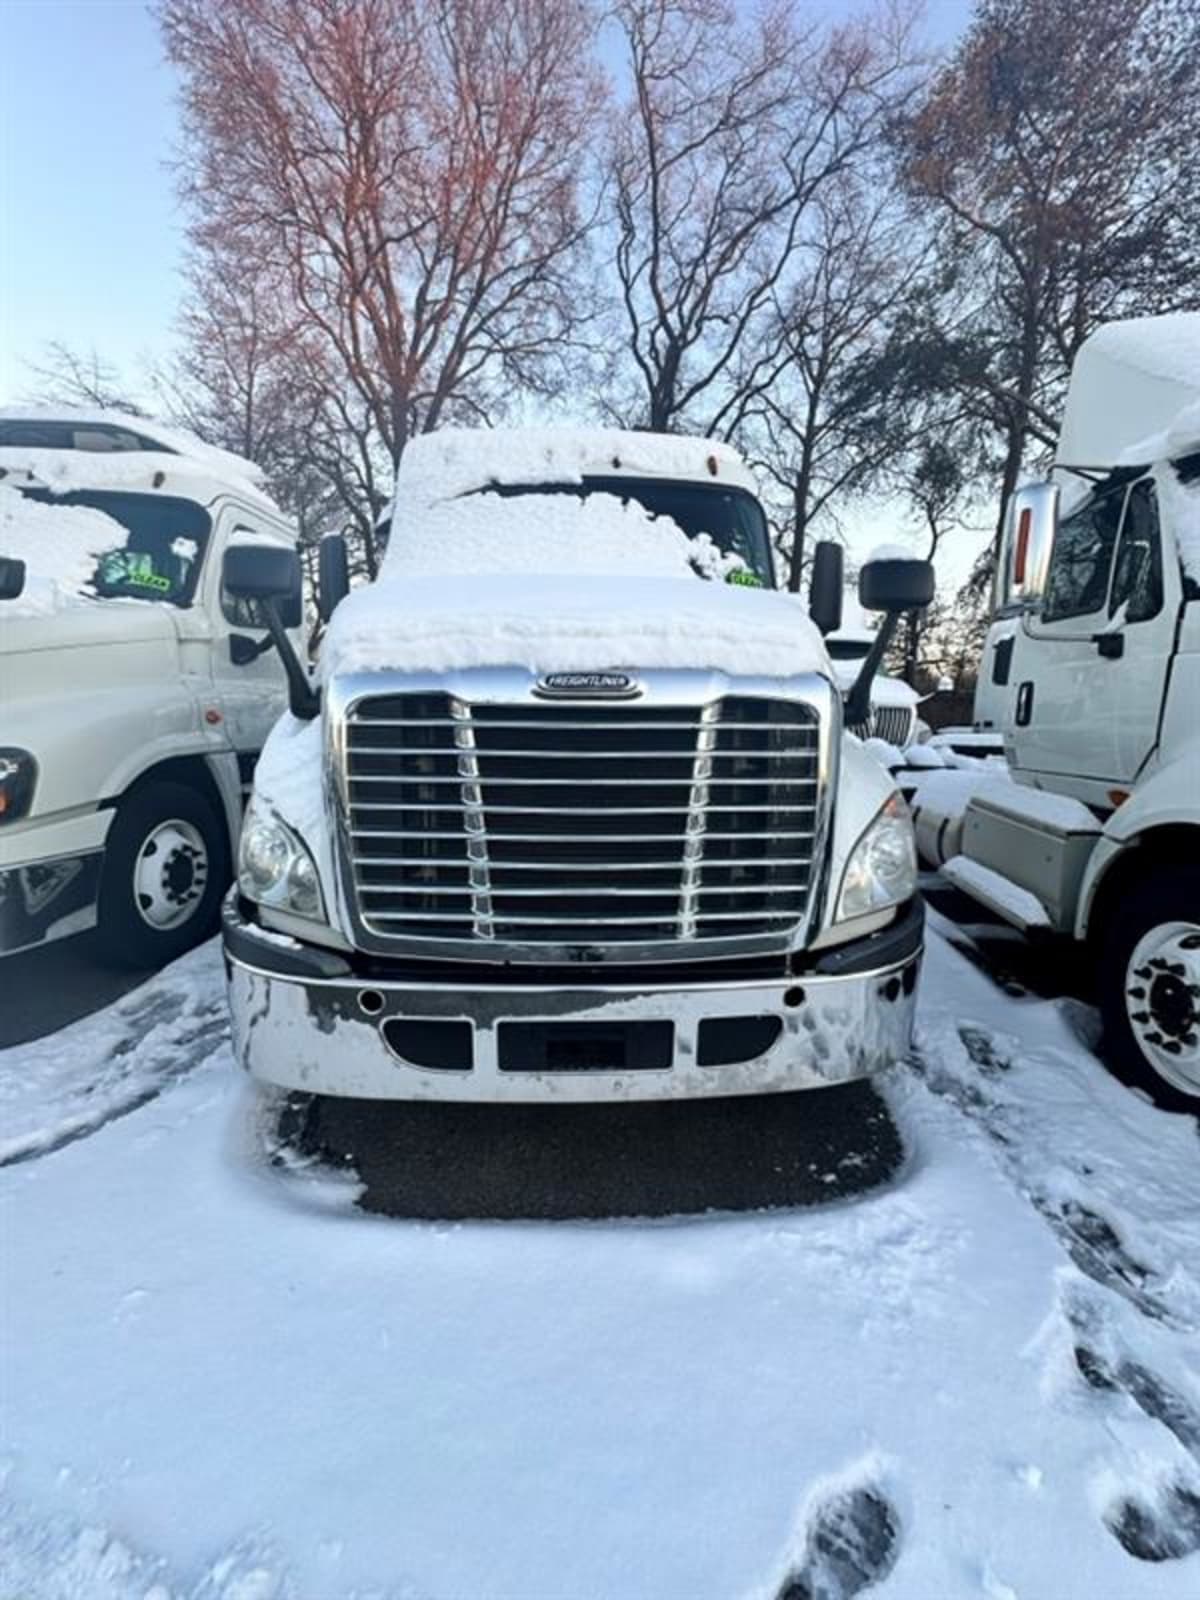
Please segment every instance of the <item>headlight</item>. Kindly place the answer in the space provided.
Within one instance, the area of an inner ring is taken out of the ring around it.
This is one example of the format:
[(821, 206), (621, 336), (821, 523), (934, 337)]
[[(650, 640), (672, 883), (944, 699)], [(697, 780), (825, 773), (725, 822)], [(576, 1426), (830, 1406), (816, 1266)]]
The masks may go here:
[(303, 843), (278, 817), (252, 801), (245, 818), (239, 846), (238, 885), (240, 892), (253, 902), (315, 921), (324, 921), (324, 910), (318, 875), (313, 861)]
[(25, 815), (31, 806), (37, 775), (37, 763), (30, 752), (18, 748), (0, 748), (0, 825), (16, 820)]
[(843, 921), (906, 902), (916, 892), (917, 865), (911, 818), (906, 804), (898, 794), (893, 794), (857, 842), (844, 870), (835, 921)]

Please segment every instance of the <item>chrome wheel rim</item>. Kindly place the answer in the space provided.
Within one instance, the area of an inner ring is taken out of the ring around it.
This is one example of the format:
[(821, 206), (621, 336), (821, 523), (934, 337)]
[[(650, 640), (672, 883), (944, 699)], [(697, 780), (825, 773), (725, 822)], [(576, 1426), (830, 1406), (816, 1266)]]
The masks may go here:
[(1156, 1073), (1177, 1090), (1194, 1096), (1200, 1093), (1200, 924), (1181, 920), (1161, 924), (1149, 930), (1135, 946), (1127, 965), (1124, 997), (1129, 1026), (1144, 1058)]
[(134, 903), (143, 921), (155, 931), (167, 931), (182, 925), (194, 914), (203, 897), (209, 870), (208, 853), (202, 833), (191, 823), (178, 818), (159, 823), (145, 838), (135, 857), (133, 876)]

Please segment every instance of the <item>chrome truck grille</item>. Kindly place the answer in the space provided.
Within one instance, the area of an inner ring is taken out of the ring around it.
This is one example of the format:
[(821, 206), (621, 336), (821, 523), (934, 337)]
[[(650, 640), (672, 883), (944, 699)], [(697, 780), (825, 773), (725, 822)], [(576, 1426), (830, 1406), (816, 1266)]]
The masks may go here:
[(547, 955), (549, 946), (600, 953), (606, 947), (655, 946), (661, 956), (722, 941), (783, 943), (807, 913), (822, 814), (820, 713), (810, 702), (732, 695), (701, 705), (474, 703), (444, 692), (359, 697), (347, 706), (341, 743), (344, 840), (359, 927), (375, 949), (435, 941), (448, 954), (469, 944), (476, 956)]
[(915, 732), (916, 714), (912, 708), (901, 706), (874, 706), (871, 710), (868, 722), (851, 725), (849, 731), (864, 739), (872, 737), (880, 738), (902, 749), (911, 743)]

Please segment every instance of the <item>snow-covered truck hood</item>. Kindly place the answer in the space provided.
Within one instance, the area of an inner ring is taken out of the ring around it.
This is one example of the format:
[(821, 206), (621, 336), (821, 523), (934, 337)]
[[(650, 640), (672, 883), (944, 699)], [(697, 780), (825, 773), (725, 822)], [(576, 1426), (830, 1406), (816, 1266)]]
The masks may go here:
[[(871, 701), (875, 705), (911, 708), (919, 704), (920, 698), (916, 690), (901, 680), (882, 674), (877, 674), (872, 678)], [(861, 661), (833, 661), (831, 667), (835, 680), (843, 692), (848, 692), (856, 683), (861, 667)]]
[(781, 594), (725, 580), (738, 577), (739, 559), (722, 554), (707, 536), (689, 538), (671, 519), (649, 515), (638, 503), (598, 492), (583, 499), (559, 495), (504, 497), (483, 491), (417, 506), (412, 499), (393, 533), (382, 572), (373, 586), (351, 593), (334, 614), (323, 653), (323, 672), (329, 675), (376, 670), (443, 672), (472, 667), (520, 667), (540, 672), (637, 668), (691, 668), (779, 677), (817, 671), (829, 676), (829, 663), (818, 632)]
[(469, 667), (522, 667), (534, 672), (691, 668), (783, 678), (813, 672), (831, 675), (820, 637), (810, 623), (776, 593), (687, 577), (490, 573), (453, 578), (415, 576), (404, 582), (384, 582), (352, 594), (335, 613), (322, 656), (325, 676), (375, 670), (446, 672)]

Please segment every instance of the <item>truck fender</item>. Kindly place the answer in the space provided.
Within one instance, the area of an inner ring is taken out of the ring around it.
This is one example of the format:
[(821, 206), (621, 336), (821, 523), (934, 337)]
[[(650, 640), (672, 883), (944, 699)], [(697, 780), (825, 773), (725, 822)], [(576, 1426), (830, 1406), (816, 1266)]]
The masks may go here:
[(1085, 941), (1095, 931), (1097, 910), (1127, 872), (1137, 871), (1136, 863), (1145, 863), (1148, 854), (1200, 860), (1200, 739), (1189, 741), (1181, 753), (1138, 783), (1129, 799), (1110, 815), (1086, 869), (1081, 885), (1076, 915), (1075, 938)]
[(218, 802), (225, 824), (231, 860), (235, 859), (243, 811), (243, 794), (238, 759), (233, 751), (216, 751), (200, 752), (193, 750), (182, 756), (157, 760), (147, 765), (125, 784), (120, 795), (103, 803), (114, 811), (132, 790), (152, 781), (176, 781), (208, 791), (210, 798)]

